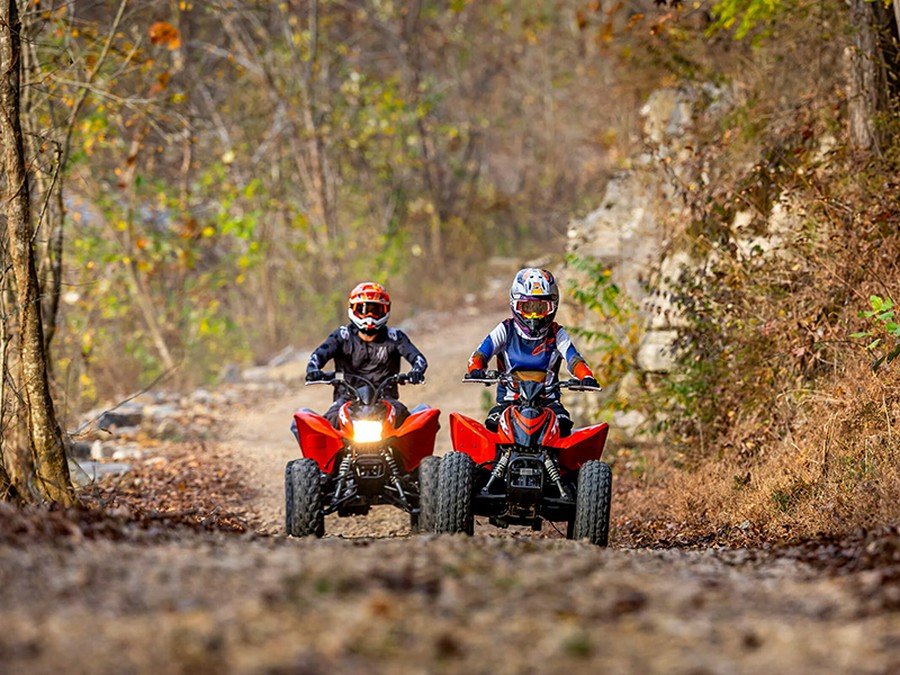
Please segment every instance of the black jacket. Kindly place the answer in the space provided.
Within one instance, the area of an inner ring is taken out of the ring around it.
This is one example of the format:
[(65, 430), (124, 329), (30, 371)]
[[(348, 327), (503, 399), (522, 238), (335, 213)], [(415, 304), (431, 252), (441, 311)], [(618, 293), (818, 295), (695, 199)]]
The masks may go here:
[[(400, 357), (405, 358), (413, 368), (424, 373), (427, 368), (427, 362), (424, 356), (413, 344), (407, 335), (399, 329), (383, 327), (371, 342), (366, 342), (359, 337), (356, 327), (352, 323), (334, 330), (312, 353), (306, 370), (323, 370), (326, 363), (333, 358), (335, 370), (343, 373), (349, 385), (356, 387), (364, 383), (354, 379), (354, 375), (363, 376), (377, 387), (383, 379), (400, 372)], [(398, 398), (397, 386), (393, 385), (385, 390), (385, 396)], [(335, 401), (339, 398), (338, 389), (335, 389)]]

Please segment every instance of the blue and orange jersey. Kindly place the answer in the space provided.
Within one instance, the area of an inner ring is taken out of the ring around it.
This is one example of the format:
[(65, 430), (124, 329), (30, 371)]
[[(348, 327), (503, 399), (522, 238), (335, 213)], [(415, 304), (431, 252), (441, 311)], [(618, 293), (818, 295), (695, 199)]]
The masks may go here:
[[(497, 368), (506, 373), (527, 371), (544, 374), (545, 384), (553, 384), (557, 379), (563, 358), (571, 375), (579, 379), (594, 375), (585, 359), (577, 350), (566, 330), (556, 322), (551, 323), (543, 337), (539, 338), (527, 338), (514, 328), (513, 319), (509, 318), (497, 325), (485, 338), (469, 359), (468, 370), (485, 369), (493, 356), (497, 359)], [(514, 394), (501, 384), (497, 391), (497, 401), (512, 400)]]

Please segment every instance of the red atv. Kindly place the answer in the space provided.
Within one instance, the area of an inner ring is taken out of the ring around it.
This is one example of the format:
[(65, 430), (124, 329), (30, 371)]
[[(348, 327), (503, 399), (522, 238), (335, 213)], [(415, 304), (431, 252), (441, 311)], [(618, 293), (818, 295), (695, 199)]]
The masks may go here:
[(561, 437), (555, 413), (543, 405), (546, 396), (562, 389), (580, 391), (600, 389), (583, 387), (577, 379), (549, 385), (490, 370), (485, 380), (463, 380), (488, 384), (501, 382), (517, 395), (515, 403), (502, 412), (497, 433), (490, 431), (482, 423), (455, 412), (449, 416), (453, 451), (442, 457), (438, 473), (438, 496), (433, 529), (440, 533), (474, 533), (474, 515), (489, 516), (491, 524), (498, 526), (529, 525), (536, 531), (542, 528), (542, 519), (567, 522), (567, 539), (586, 539), (599, 546), (608, 545), (612, 480), (611, 468), (600, 460), (609, 427), (604, 423), (575, 430), (569, 436)]
[(409, 513), (412, 530), (433, 529), (434, 495), (439, 459), (433, 456), (440, 410), (423, 405), (415, 407), (398, 428), (396, 408), (382, 398), (385, 389), (393, 383), (406, 384), (406, 375), (400, 374), (386, 379), (377, 387), (363, 378), (356, 377), (364, 383), (358, 388), (351, 387), (338, 372), (320, 383), (335, 386), (350, 399), (339, 411), (340, 429), (335, 429), (328, 420), (306, 408), (294, 413), (295, 432), (304, 457), (287, 462), (285, 473), (285, 521), (287, 533), (294, 536), (324, 536), (324, 516), (336, 512), (339, 516), (366, 515), (372, 505), (392, 504)]

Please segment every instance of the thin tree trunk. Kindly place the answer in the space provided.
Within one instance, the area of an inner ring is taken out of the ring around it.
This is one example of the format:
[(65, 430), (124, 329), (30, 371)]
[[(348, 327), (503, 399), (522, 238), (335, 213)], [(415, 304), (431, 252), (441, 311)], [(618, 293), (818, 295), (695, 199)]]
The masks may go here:
[[(157, 309), (150, 292), (145, 285), (136, 260), (132, 257), (130, 263), (125, 266), (132, 295), (140, 310), (153, 343), (166, 370), (174, 370), (177, 364), (170, 351), (166, 340), (160, 316), (164, 316), (164, 310)], [(128, 197), (131, 202), (135, 201), (134, 188), (136, 170), (138, 166), (138, 159), (143, 143), (149, 132), (149, 127), (145, 126), (134, 135), (129, 153), (129, 166), (121, 177), (120, 183), (124, 189), (129, 190)], [(121, 248), (128, 255), (134, 248), (130, 225), (125, 230)], [(127, 219), (131, 224), (133, 213), (129, 211)]]
[(25, 162), (20, 117), (20, 23), (15, 0), (0, 0), (0, 136), (3, 142), (3, 157), (7, 180), (6, 211), (11, 257), (16, 280), (16, 295), (19, 324), (18, 344), (20, 352), (21, 393), (24, 404), (17, 409), (20, 419), (25, 418), (30, 446), (35, 465), (34, 486), (43, 498), (69, 506), (74, 501), (61, 429), (56, 418), (48, 384), (38, 282), (32, 242), (31, 207)]
[(893, 0), (892, 4), (895, 21), (897, 27), (897, 31), (894, 36), (893, 36), (895, 40), (900, 40), (900, 0)]
[(882, 66), (875, 16), (871, 2), (867, 0), (847, 0), (851, 17), (851, 25), (855, 27), (855, 33), (849, 53), (850, 76), (848, 108), (850, 140), (853, 147), (861, 151), (878, 151), (879, 141), (876, 126), (876, 118), (880, 108), (879, 101), (882, 95), (880, 74)]
[(10, 346), (12, 338), (10, 327), (13, 322), (13, 317), (9, 311), (9, 299), (15, 301), (11, 281), (5, 270), (0, 281), (0, 309), (3, 319), (0, 323), (0, 442), (2, 442), (2, 461), (5, 480), (10, 486), (4, 489), (0, 499), (19, 494), (19, 490), (15, 486), (26, 487), (33, 468), (33, 464), (26, 433), (21, 433), (21, 425), (17, 423), (21, 416), (18, 411), (22, 404), (17, 391), (10, 391), (9, 382), (12, 370), (10, 364)]

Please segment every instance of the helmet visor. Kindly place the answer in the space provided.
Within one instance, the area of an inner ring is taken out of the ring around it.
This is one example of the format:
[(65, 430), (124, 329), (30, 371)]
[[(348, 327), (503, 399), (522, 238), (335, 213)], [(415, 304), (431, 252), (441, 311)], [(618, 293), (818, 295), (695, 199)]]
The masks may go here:
[(543, 318), (551, 314), (553, 310), (553, 303), (547, 300), (532, 299), (520, 300), (516, 302), (516, 311), (522, 318), (529, 319), (538, 319)]
[(373, 302), (359, 302), (350, 306), (355, 316), (362, 318), (369, 318), (380, 319), (386, 315), (387, 311), (387, 306), (381, 303)]

